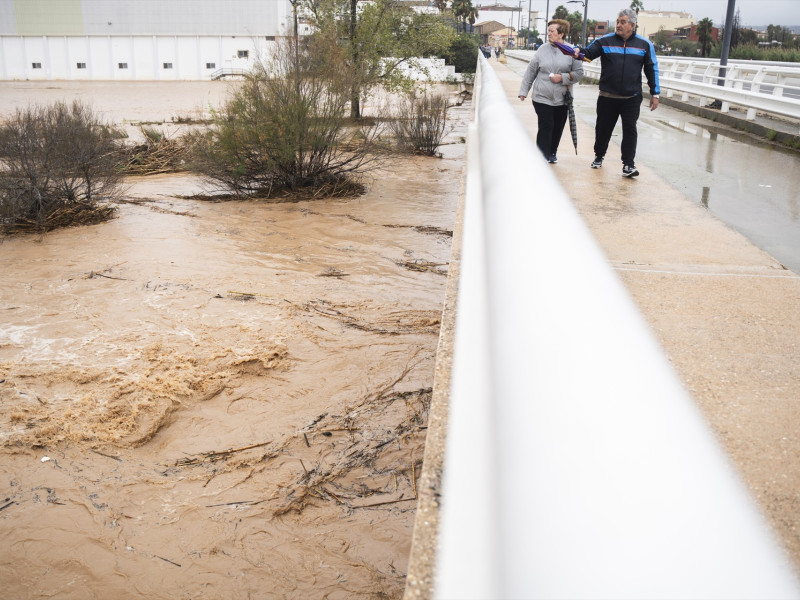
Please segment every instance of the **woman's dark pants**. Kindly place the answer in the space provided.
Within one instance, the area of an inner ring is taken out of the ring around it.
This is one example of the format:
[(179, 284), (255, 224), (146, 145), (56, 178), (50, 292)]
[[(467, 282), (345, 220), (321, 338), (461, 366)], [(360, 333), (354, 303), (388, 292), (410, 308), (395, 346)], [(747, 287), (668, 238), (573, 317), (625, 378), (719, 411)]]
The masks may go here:
[(533, 103), (538, 119), (538, 131), (536, 140), (537, 146), (543, 154), (545, 158), (549, 158), (557, 153), (558, 146), (566, 123), (568, 110), (566, 105), (556, 106), (552, 106), (534, 101)]

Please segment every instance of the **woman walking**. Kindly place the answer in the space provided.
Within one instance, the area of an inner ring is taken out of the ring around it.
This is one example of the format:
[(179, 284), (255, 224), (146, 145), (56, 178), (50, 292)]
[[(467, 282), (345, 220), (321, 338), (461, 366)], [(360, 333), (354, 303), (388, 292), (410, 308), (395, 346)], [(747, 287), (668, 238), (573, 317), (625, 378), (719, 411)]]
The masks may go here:
[(557, 163), (557, 151), (567, 118), (568, 108), (565, 102), (565, 97), (571, 86), (581, 79), (583, 72), (581, 61), (565, 54), (553, 44), (563, 43), (565, 35), (569, 32), (570, 25), (566, 20), (554, 19), (549, 22), (547, 29), (548, 44), (544, 44), (538, 49), (528, 65), (519, 90), (519, 100), (524, 101), (533, 84), (532, 102), (538, 118), (537, 146), (549, 163)]

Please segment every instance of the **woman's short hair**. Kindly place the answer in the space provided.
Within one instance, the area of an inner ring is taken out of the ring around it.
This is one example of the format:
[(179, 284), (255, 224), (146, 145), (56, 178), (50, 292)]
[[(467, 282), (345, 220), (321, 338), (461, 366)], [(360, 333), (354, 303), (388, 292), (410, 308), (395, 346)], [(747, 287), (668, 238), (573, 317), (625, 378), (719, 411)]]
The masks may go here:
[(638, 15), (635, 10), (630, 8), (626, 8), (619, 11), (618, 18), (623, 16), (627, 17), (629, 23), (635, 25), (637, 22)]
[(569, 32), (570, 28), (570, 24), (568, 21), (560, 19), (554, 19), (548, 22), (548, 27), (551, 25), (556, 25), (558, 31), (561, 35), (566, 36)]

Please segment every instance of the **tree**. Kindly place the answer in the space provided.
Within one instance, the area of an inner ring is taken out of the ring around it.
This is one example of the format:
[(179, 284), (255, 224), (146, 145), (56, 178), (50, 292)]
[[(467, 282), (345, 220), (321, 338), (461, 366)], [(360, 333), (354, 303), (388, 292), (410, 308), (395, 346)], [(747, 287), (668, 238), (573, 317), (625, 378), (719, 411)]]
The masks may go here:
[(705, 57), (709, 55), (712, 41), (713, 23), (707, 16), (697, 23), (695, 31), (699, 41), (701, 52), (701, 56)]
[(479, 15), (479, 9), (475, 7), (470, 6), (468, 13), (467, 11), (466, 19), (469, 24), (472, 27), (476, 21)]
[(456, 37), (453, 42), (446, 57), (446, 64), (454, 66), (456, 73), (475, 73), (477, 63), (476, 58), (480, 44), (480, 40), (478, 36), (474, 34), (463, 34)]
[(662, 50), (666, 47), (669, 40), (664, 26), (660, 26), (657, 33), (654, 35), (653, 42), (657, 49), (662, 49)]
[(479, 10), (471, 4), (471, 0), (453, 0), (452, 2), (451, 9), (457, 23), (461, 23), (461, 28), (459, 29), (457, 24), (457, 31), (466, 31), (466, 23), (474, 24), (479, 14)]
[(779, 25), (777, 26), (770, 24), (767, 29), (768, 42), (779, 42), (784, 47), (790, 47), (794, 45), (795, 40), (795, 36), (790, 30)]
[(696, 56), (697, 43), (684, 39), (673, 38), (670, 42), (674, 55), (679, 56), (689, 56), (691, 57)]
[(560, 4), (555, 10), (553, 14), (552, 19), (558, 19), (567, 20), (569, 13), (566, 7)]
[(643, 0), (632, 0), (630, 7), (632, 9), (638, 14), (640, 11), (644, 9), (644, 7)]
[(192, 168), (218, 189), (243, 197), (255, 196), (264, 197), (303, 190), (313, 190), (314, 194), (332, 196), (359, 190), (358, 178), (379, 156), (374, 152), (377, 128), (363, 121), (358, 128), (349, 124), (343, 109), (351, 91), (350, 82), (341, 75), (347, 55), (343, 52), (321, 55), (312, 38), (309, 43), (282, 37), (269, 59), (260, 59), (226, 105), (214, 113), (214, 123), (209, 129), (195, 132), (189, 136), (192, 155)]
[[(740, 26), (740, 16), (739, 9), (737, 8), (732, 25), (731, 33), (730, 48), (748, 44), (757, 44), (757, 34), (753, 31), (749, 29), (745, 29)], [(725, 24), (724, 23), (723, 28), (724, 30)]]
[(441, 15), (417, 14), (405, 3), (394, 0), (377, 0), (361, 5), (355, 0), (303, 0), (314, 27), (313, 42), (321, 56), (342, 54), (348, 81), (351, 85), (350, 112), (352, 118), (361, 118), (361, 100), (379, 85), (392, 89), (405, 89), (411, 86), (411, 80), (402, 73), (401, 66), (414, 64), (414, 58), (433, 55), (445, 56), (456, 34)]
[(568, 36), (568, 41), (573, 44), (579, 43), (582, 32), (583, 19), (582, 14), (578, 11), (568, 14), (566, 18), (570, 25), (570, 30)]
[[(591, 31), (592, 33), (592, 39), (596, 38), (596, 30), (598, 23), (598, 21), (593, 19), (588, 19), (587, 24), (587, 31)], [(585, 43), (583, 44), (588, 44), (588, 40), (583, 42)]]

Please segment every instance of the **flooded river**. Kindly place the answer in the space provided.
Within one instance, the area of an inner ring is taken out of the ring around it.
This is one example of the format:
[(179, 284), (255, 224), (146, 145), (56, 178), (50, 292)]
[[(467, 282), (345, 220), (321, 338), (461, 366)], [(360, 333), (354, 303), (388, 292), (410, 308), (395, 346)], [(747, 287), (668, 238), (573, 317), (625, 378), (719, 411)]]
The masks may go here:
[[(0, 580), (7, 598), (395, 598), (402, 595), (414, 516), (417, 477), (421, 468), (439, 324), (462, 168), (468, 106), (453, 110), (454, 130), (441, 158), (404, 157), (369, 179), (369, 192), (363, 197), (291, 203), (239, 202), (212, 203), (183, 198), (202, 191), (199, 180), (184, 173), (131, 179), (115, 220), (98, 225), (0, 241), (0, 524)], [(197, 116), (225, 94), (221, 83), (171, 83), (162, 85), (49, 83), (0, 84), (0, 115), (36, 94), (37, 101), (82, 96), (114, 122), (161, 121), (183, 113)]]

